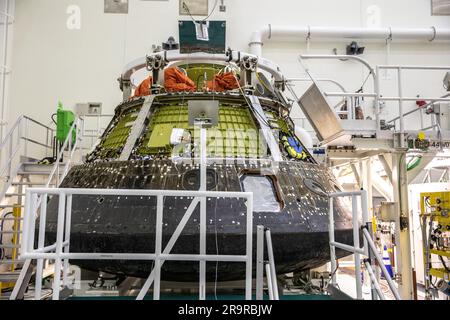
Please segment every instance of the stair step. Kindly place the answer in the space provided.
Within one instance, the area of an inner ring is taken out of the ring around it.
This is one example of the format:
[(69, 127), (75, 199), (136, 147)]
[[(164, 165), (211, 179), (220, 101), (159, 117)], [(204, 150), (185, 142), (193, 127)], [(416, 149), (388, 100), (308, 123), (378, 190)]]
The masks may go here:
[(21, 196), (25, 196), (25, 193), (6, 193), (5, 195), (6, 197)]
[(44, 175), (48, 176), (51, 172), (50, 169), (48, 172), (40, 171), (21, 171), (16, 174), (24, 176), (35, 175)]
[(0, 234), (19, 234), (23, 232), (21, 231), (4, 231), (0, 230)]
[[(46, 183), (44, 182), (14, 182), (13, 181), (12, 186), (45, 186)], [(50, 184), (53, 185), (55, 184)]]
[(0, 282), (14, 282), (18, 279), (20, 275), (20, 271), (14, 272), (1, 272), (0, 275)]
[(20, 260), (0, 260), (0, 265), (5, 264), (5, 265), (18, 264), (22, 264), (26, 261)]
[(2, 244), (1, 243), (0, 248), (9, 249), (20, 248), (20, 245), (16, 244), (17, 245), (11, 244)]
[(19, 207), (23, 208), (25, 206), (23, 205), (12, 204), (9, 204), (5, 205), (0, 205), (0, 209), (5, 209), (10, 208)]

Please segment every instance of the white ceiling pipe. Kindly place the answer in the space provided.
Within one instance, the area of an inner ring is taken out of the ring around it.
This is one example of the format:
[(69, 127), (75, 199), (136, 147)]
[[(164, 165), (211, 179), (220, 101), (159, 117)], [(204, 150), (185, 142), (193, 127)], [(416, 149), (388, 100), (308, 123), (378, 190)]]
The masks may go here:
[(385, 40), (398, 41), (422, 41), (426, 42), (441, 41), (450, 41), (450, 29), (432, 27), (426, 28), (393, 28), (389, 27), (372, 29), (368, 28), (325, 27), (303, 26), (276, 26), (268, 25), (260, 30), (253, 33), (249, 45), (251, 53), (258, 56), (262, 56), (262, 47), (265, 41), (270, 40), (305, 41), (308, 39), (316, 41), (323, 40), (342, 40), (347, 41), (351, 39), (372, 40), (387, 41)]

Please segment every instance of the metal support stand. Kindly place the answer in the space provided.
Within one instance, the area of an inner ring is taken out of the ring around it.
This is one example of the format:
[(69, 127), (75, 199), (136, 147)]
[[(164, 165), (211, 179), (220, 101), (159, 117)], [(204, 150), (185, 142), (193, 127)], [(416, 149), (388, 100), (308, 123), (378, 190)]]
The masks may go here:
[[(207, 145), (207, 133), (206, 128), (202, 126), (200, 129), (200, 191), (206, 191), (207, 187), (207, 165), (206, 161), (207, 151), (206, 149)], [(202, 197), (200, 201), (200, 255), (206, 255), (206, 198)], [(206, 261), (202, 260), (200, 263), (200, 267), (199, 271), (200, 275), (199, 288), (199, 300), (206, 300)]]
[(257, 246), (256, 261), (257, 265), (256, 266), (256, 300), (263, 300), (263, 280), (264, 274), (263, 276), (264, 270), (264, 227), (262, 226), (257, 226)]

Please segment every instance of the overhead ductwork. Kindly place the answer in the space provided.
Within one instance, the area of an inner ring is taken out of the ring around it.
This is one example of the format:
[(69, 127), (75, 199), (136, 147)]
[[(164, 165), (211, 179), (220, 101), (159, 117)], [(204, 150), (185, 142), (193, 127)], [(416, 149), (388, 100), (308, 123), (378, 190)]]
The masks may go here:
[(357, 28), (335, 27), (292, 26), (275, 26), (270, 24), (262, 29), (253, 33), (249, 44), (251, 53), (258, 56), (262, 56), (262, 47), (265, 42), (270, 40), (287, 41), (304, 41), (308, 40), (321, 41), (327, 41), (332, 40), (336, 41), (363, 40), (384, 41), (423, 42), (445, 42), (450, 41), (450, 29), (439, 28), (435, 27), (423, 28), (394, 28), (390, 27), (382, 28)]

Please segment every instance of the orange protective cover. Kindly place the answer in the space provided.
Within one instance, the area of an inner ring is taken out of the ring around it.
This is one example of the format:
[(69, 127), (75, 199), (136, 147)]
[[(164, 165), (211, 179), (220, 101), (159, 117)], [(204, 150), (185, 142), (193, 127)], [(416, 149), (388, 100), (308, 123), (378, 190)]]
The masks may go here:
[(147, 96), (151, 94), (151, 91), (150, 91), (153, 81), (152, 76), (150, 76), (147, 78), (139, 84), (139, 85), (135, 90), (134, 97), (138, 97)]
[(179, 69), (175, 67), (165, 69), (165, 83), (164, 85), (167, 92), (196, 91), (196, 86), (194, 82), (190, 79)]
[(214, 77), (214, 80), (210, 81), (207, 82), (207, 89), (211, 91), (216, 91), (221, 92), (235, 89), (239, 88), (239, 84), (235, 76), (232, 72), (228, 72), (223, 74), (219, 74)]

